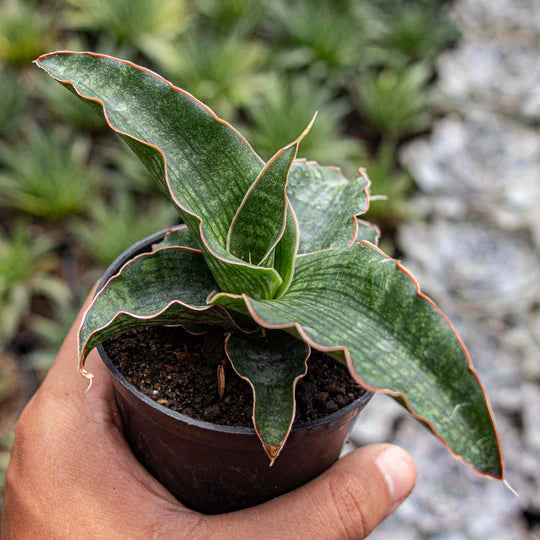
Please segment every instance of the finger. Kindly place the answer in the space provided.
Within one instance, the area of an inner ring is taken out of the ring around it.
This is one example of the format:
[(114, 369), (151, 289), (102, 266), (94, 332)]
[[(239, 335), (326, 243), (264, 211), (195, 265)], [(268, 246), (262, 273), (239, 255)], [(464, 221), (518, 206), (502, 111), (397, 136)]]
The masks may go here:
[(413, 488), (416, 478), (416, 468), (410, 455), (399, 447), (391, 445), (372, 445), (348, 454), (327, 471), (305, 486), (262, 505), (230, 514), (208, 518), (218, 522), (209, 529), (227, 531), (233, 538), (261, 538), (263, 533), (266, 538), (322, 538), (326, 540), (342, 538), (363, 539), (403, 501)]

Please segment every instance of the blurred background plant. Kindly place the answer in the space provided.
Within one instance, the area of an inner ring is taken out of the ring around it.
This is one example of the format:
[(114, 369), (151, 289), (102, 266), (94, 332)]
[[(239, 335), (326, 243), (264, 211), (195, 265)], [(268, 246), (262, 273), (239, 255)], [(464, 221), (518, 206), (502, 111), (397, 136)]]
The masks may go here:
[(74, 226), (77, 241), (84, 246), (93, 263), (102, 273), (116, 257), (134, 243), (157, 231), (170, 227), (178, 221), (178, 216), (173, 207), (161, 198), (148, 201), (137, 200), (125, 191), (116, 191), (111, 204), (99, 199), (89, 210), (90, 221), (84, 220), (76, 222)]
[(88, 163), (90, 148), (90, 140), (86, 137), (78, 136), (63, 130), (52, 131), (40, 130), (34, 126), (29, 126), (26, 137), (16, 145), (0, 144), (0, 164), (4, 167), (0, 172), (0, 184), (1, 206), (17, 210), (36, 217), (51, 221), (83, 212), (88, 206), (89, 200), (94, 196), (101, 170)]
[[(32, 66), (31, 61), (44, 52), (61, 49), (90, 50), (122, 57), (152, 68), (214, 108), (217, 114), (237, 125), (264, 159), (298, 136), (318, 109), (318, 120), (300, 148), (300, 155), (324, 164), (341, 166), (349, 177), (364, 166), (372, 180), (373, 201), (367, 217), (381, 227), (384, 250), (399, 255), (398, 229), (404, 222), (420, 218), (410, 201), (418, 187), (396, 158), (413, 135), (430, 133), (439, 113), (431, 96), (437, 80), (437, 60), (442, 52), (459, 43), (458, 25), (448, 14), (447, 0), (94, 0), (3, 0), (0, 4), (0, 350), (0, 505), (3, 468), (7, 463), (12, 428), (18, 409), (44, 376), (87, 291), (106, 266), (131, 243), (178, 221), (159, 192), (158, 185), (121, 142), (106, 128), (102, 118)], [(11, 382), (30, 372), (34, 373), (24, 385)], [(17, 392), (2, 393), (2, 388), (18, 388)]]
[(0, 101), (0, 136), (4, 139), (13, 139), (14, 134), (21, 130), (21, 116), (24, 110), (25, 102), (25, 93), (21, 84), (19, 82), (15, 70), (11, 69), (0, 69), (0, 94), (2, 98)]
[(319, 161), (323, 164), (338, 164), (352, 170), (359, 167), (359, 142), (341, 132), (344, 120), (350, 108), (346, 100), (338, 98), (325, 86), (313, 84), (310, 80), (299, 75), (287, 77), (273, 73), (267, 76), (265, 84), (255, 96), (253, 102), (245, 112), (249, 123), (244, 129), (249, 140), (264, 159), (269, 159), (281, 146), (281, 141), (288, 140), (293, 142), (309, 123), (315, 111), (318, 111), (317, 119), (310, 132), (303, 141), (298, 156)]
[(0, 59), (8, 63), (22, 68), (27, 67), (31, 61), (45, 49), (54, 46), (60, 36), (59, 28), (53, 24), (55, 9), (51, 4), (48, 10), (40, 10), (37, 2), (30, 0), (4, 0), (0, 7)]
[(230, 121), (234, 121), (236, 112), (250, 103), (254, 90), (261, 85), (261, 69), (268, 54), (263, 43), (249, 41), (238, 31), (225, 35), (218, 34), (214, 35), (202, 30), (197, 32), (190, 32), (177, 44), (154, 49), (152, 57), (156, 62), (162, 74), (183, 88), (187, 89), (199, 99), (217, 111), (221, 116)]
[(53, 237), (42, 235), (36, 238), (32, 238), (30, 228), (26, 223), (18, 222), (9, 236), (0, 232), (0, 351), (4, 350), (6, 344), (15, 338), (22, 322), (28, 323), (31, 314), (32, 300), (39, 297), (57, 305), (66, 305), (69, 297), (67, 288), (63, 281), (53, 273), (58, 269), (60, 262), (59, 257), (51, 251), (55, 242)]
[(426, 84), (428, 77), (428, 71), (425, 66), (418, 64), (398, 71), (384, 70), (377, 72), (369, 71), (354, 80), (353, 97), (360, 113), (372, 129), (387, 139), (395, 139), (405, 135), (419, 131), (429, 126), (429, 96)]

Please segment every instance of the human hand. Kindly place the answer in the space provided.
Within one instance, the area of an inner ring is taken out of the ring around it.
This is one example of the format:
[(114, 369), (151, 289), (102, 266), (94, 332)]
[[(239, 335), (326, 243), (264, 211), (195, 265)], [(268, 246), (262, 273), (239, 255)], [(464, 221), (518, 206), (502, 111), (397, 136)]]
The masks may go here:
[(416, 476), (415, 464), (405, 451), (390, 445), (372, 445), (353, 452), (341, 459), (327, 471), (304, 486), (259, 506), (223, 515), (207, 516), (191, 510), (181, 504), (141, 466), (131, 452), (124, 438), (108, 372), (95, 351), (88, 356), (87, 367), (95, 374), (93, 388), (86, 393), (86, 381), (77, 374), (77, 330), (89, 297), (68, 335), (47, 377), (22, 414), (18, 424), (7, 476), (2, 528), (3, 540), (46, 539), (112, 539), (187, 538), (191, 539), (324, 538), (365, 538), (377, 524), (395, 510), (412, 489)]

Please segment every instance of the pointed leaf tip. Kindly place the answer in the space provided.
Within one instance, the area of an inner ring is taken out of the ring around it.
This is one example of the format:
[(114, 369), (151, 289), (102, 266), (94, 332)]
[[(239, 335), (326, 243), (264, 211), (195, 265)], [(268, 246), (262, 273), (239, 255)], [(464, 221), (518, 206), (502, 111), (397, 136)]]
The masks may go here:
[(428, 426), (453, 454), (482, 474), (500, 479), (504, 477), (501, 448), (485, 393), (459, 337), (435, 304), (419, 292), (416, 281), (395, 261), (387, 257), (374, 246), (364, 242), (347, 248), (321, 251), (298, 257), (293, 281), (285, 294), (278, 299), (266, 301), (256, 301), (246, 297), (235, 297), (222, 293), (212, 298), (212, 302), (237, 311), (246, 310), (259, 325), (274, 329), (283, 329), (299, 335), (313, 347), (347, 362), (351, 373), (364, 387), (402, 397), (409, 411)]
[(315, 112), (311, 120), (307, 126), (297, 139), (290, 145), (294, 145), (293, 144), (299, 145), (302, 141), (308, 134), (310, 132), (313, 125), (318, 115), (318, 111), (315, 111)]
[(226, 339), (225, 350), (233, 368), (239, 376), (249, 383), (253, 391), (253, 413), (254, 427), (266, 453), (272, 462), (277, 458), (287, 439), (295, 416), (295, 389), (297, 381), (307, 373), (307, 359), (310, 353), (310, 348), (306, 343), (281, 331), (270, 331), (264, 336), (247, 336), (231, 334)]
[(289, 172), (296, 157), (300, 143), (309, 131), (315, 120), (316, 112), (310, 123), (297, 139), (279, 150), (266, 164), (245, 195), (234, 216), (229, 227), (226, 243), (226, 249), (233, 255), (251, 264), (264, 265), (270, 254), (279, 242), (285, 231), (286, 226), (288, 201), (286, 188), (289, 177)]
[(271, 298), (282, 283), (279, 275), (271, 268), (257, 268), (233, 257), (225, 250), (227, 232), (231, 221), (247, 190), (263, 166), (262, 160), (238, 131), (193, 96), (150, 70), (128, 61), (97, 53), (60, 51), (40, 56), (36, 64), (53, 78), (103, 113), (110, 128), (121, 136), (158, 181), (175, 205), (197, 241), (210, 269), (221, 289), (233, 292), (247, 292), (256, 298)]

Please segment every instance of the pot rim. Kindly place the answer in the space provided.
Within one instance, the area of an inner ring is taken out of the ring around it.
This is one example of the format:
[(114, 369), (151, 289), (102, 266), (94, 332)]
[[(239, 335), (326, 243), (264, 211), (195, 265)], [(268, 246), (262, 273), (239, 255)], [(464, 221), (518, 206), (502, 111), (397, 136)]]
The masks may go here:
[[(143, 393), (135, 386), (126, 380), (120, 371), (116, 368), (107, 354), (102, 344), (97, 346), (98, 353), (111, 374), (128, 391), (155, 411), (178, 421), (203, 429), (234, 434), (256, 434), (254, 427), (243, 426), (230, 426), (218, 424), (196, 419), (168, 408), (163, 405), (159, 404)], [(172, 227), (153, 234), (133, 244), (114, 260), (104, 273), (98, 284), (95, 295), (101, 290), (109, 279), (118, 273), (123, 266), (137, 254), (147, 251), (151, 245), (163, 239), (166, 233), (176, 227)], [(332, 421), (347, 414), (352, 410), (368, 402), (374, 393), (366, 390), (364, 394), (348, 405), (324, 417), (292, 426), (291, 432), (315, 427)]]

